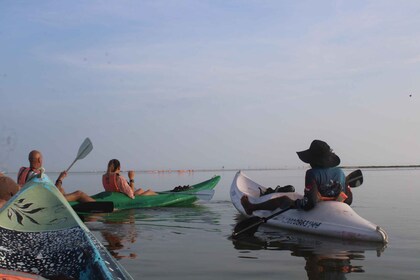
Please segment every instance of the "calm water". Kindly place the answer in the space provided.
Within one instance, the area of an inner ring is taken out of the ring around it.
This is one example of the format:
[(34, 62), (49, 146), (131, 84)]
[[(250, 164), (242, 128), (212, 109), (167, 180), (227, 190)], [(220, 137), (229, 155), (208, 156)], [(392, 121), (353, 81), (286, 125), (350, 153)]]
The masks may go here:
[[(262, 227), (255, 238), (237, 243), (229, 239), (232, 229), (239, 217), (236, 210), (230, 202), (229, 191), (235, 172), (220, 172), (222, 179), (216, 188), (216, 193), (212, 201), (186, 208), (139, 209), (86, 217), (86, 223), (91, 230), (123, 265), (135, 279), (280, 279), (354, 279), (417, 279), (420, 274), (420, 215), (418, 215), (417, 204), (420, 199), (420, 169), (394, 169), (392, 170), (364, 170), (364, 184), (353, 191), (354, 201), (352, 206), (359, 215), (383, 227), (389, 235), (389, 244), (385, 247), (374, 244), (357, 244), (275, 230)], [(178, 185), (193, 184), (206, 180), (216, 174), (205, 172), (190, 174), (167, 173), (163, 174), (137, 173), (136, 184), (143, 187), (148, 186), (156, 190), (166, 190)], [(265, 186), (293, 184), (298, 192), (303, 192), (304, 169), (300, 170), (252, 171), (244, 172), (250, 177)], [(65, 181), (66, 190), (70, 191), (79, 188), (91, 194), (101, 191), (101, 174), (90, 174), (72, 173)], [(347, 174), (352, 170), (344, 170)], [(53, 179), (56, 174), (50, 174)]]

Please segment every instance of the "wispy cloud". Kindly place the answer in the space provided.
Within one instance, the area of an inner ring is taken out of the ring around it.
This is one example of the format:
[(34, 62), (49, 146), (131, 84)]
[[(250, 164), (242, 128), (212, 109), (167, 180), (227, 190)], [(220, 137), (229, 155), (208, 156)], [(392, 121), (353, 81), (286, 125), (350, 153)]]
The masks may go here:
[[(415, 92), (419, 86), (417, 65), (420, 61), (418, 46), (420, 34), (419, 2), (406, 0), (403, 4), (390, 1), (194, 1), (46, 1), (30, 3), (7, 2), (0, 11), (2, 50), (2, 66), (9, 74), (0, 85), (0, 91), (7, 87), (20, 94), (14, 94), (8, 104), (27, 105), (20, 115), (26, 117), (33, 102), (28, 93), (42, 100), (38, 105), (42, 111), (53, 112), (58, 118), (44, 116), (43, 120), (51, 130), (67, 122), (70, 129), (84, 126), (85, 131), (91, 131), (89, 125), (102, 128), (129, 120), (130, 127), (141, 128), (144, 143), (155, 141), (147, 136), (165, 133), (166, 138), (177, 138), (177, 133), (188, 135), (193, 127), (215, 128), (227, 142), (220, 144), (221, 149), (234, 146), (237, 153), (246, 150), (247, 145), (259, 150), (255, 152), (260, 163), (268, 158), (275, 163), (271, 148), (256, 137), (260, 132), (273, 134), (267, 139), (284, 139), (284, 135), (307, 142), (307, 138), (314, 135), (333, 135), (338, 144), (346, 145), (346, 131), (336, 132), (344, 124), (367, 133), (376, 128), (381, 131), (371, 134), (371, 142), (382, 140), (395, 131), (415, 133), (406, 123), (416, 124), (420, 113), (412, 108), (417, 99), (406, 100), (405, 91)], [(200, 146), (213, 147), (214, 143), (208, 139), (195, 139), (191, 151), (199, 150)], [(387, 124), (382, 121), (391, 110), (397, 110), (394, 119)], [(246, 133), (239, 146), (230, 141)], [(160, 139), (165, 151), (170, 151), (171, 145)], [(17, 127), (21, 127), (23, 120), (10, 120)], [(293, 140), (281, 140), (284, 145), (293, 145)], [(407, 152), (400, 150), (402, 156), (408, 158)], [(174, 128), (167, 125), (182, 124)], [(73, 114), (76, 106), (79, 113)]]

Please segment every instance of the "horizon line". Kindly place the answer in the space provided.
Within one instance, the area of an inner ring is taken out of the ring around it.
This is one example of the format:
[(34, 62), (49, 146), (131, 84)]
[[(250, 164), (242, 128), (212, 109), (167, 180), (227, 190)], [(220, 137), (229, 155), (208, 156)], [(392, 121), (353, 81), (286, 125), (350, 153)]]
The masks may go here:
[[(134, 172), (143, 173), (183, 173), (206, 172), (227, 171), (229, 172), (242, 170), (247, 171), (263, 171), (286, 170), (296, 170), (309, 168), (306, 166), (298, 166), (296, 167), (284, 167), (262, 168), (218, 168), (196, 169), (154, 169), (138, 170), (134, 170)], [(420, 164), (414, 164), (412, 165), (356, 165), (340, 166), (340, 168), (347, 169), (393, 169), (416, 168), (420, 168)], [(107, 170), (89, 170), (87, 171), (72, 171), (72, 173), (103, 173)], [(13, 174), (18, 172), (5, 172), (5, 174)], [(49, 171), (52, 173), (59, 173), (62, 171)], [(126, 171), (120, 171), (123, 172), (128, 172)]]

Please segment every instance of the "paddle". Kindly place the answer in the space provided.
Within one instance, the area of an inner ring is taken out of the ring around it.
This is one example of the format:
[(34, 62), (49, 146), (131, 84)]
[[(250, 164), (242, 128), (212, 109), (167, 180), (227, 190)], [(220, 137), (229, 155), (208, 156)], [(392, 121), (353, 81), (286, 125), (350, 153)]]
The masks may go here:
[[(73, 209), (77, 212), (92, 213), (106, 213), (113, 212), (114, 208), (113, 202), (80, 202), (80, 203), (72, 205)], [(93, 145), (90, 139), (86, 138), (83, 142), (79, 148), (77, 155), (75, 159), (67, 169), (66, 172), (68, 172), (77, 160), (85, 158), (93, 149)]]
[(156, 192), (159, 194), (166, 194), (183, 195), (191, 195), (196, 196), (201, 200), (205, 201), (209, 201), (213, 198), (215, 191), (213, 190), (201, 190), (203, 191), (193, 192), (169, 192), (171, 191)]
[(363, 175), (360, 169), (357, 169), (346, 176), (346, 185), (348, 185), (352, 188), (355, 188), (360, 186), (363, 182)]
[(88, 154), (92, 151), (93, 147), (92, 143), (89, 138), (86, 138), (79, 148), (77, 155), (75, 159), (67, 169), (66, 171), (67, 173), (77, 160), (85, 158)]
[(114, 203), (110, 201), (96, 201), (94, 202), (84, 202), (72, 205), (73, 210), (79, 213), (110, 213), (114, 211)]
[[(250, 218), (244, 220), (240, 222), (236, 225), (232, 234), (232, 237), (236, 237), (244, 233), (248, 233), (249, 235), (253, 235), (257, 230), (260, 225), (277, 216), (293, 208), (294, 207), (287, 207), (267, 217), (262, 217), (254, 216)], [(360, 169), (352, 172), (346, 177), (346, 184), (353, 188), (361, 185), (363, 181), (363, 177), (362, 173)]]
[(281, 214), (293, 208), (291, 207), (287, 207), (267, 217), (262, 217), (254, 216), (240, 222), (236, 225), (232, 234), (232, 237), (236, 237), (244, 233), (246, 233), (249, 235), (253, 235), (261, 224), (265, 223), (272, 218)]

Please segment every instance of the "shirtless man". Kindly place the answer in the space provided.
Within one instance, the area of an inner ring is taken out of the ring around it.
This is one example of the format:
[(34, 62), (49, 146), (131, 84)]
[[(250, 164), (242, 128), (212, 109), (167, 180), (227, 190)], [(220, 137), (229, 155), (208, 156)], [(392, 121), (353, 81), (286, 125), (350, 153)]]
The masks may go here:
[[(29, 180), (34, 176), (38, 175), (43, 162), (43, 158), (41, 152), (34, 150), (29, 153), (28, 159), (31, 167), (21, 167), (18, 173), (17, 181), (20, 186), (22, 186)], [(89, 202), (93, 202), (95, 200), (82, 191), (78, 190), (74, 192), (66, 194), (62, 186), (63, 179), (67, 176), (67, 172), (63, 170), (60, 174), (55, 183), (56, 186), (68, 201)]]

